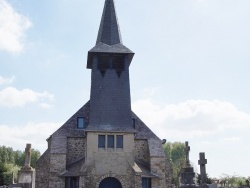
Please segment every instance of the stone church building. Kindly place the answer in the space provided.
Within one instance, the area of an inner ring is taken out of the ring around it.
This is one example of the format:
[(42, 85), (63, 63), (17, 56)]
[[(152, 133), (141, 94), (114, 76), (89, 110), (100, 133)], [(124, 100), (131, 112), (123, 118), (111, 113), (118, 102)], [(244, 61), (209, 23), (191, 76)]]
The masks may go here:
[(157, 137), (139, 118), (131, 109), (130, 87), (129, 76), (129, 67), (134, 55), (132, 51), (123, 45), (113, 0), (106, 0), (98, 34), (96, 44), (88, 53), (87, 64), (87, 68), (91, 70), (91, 81), (90, 100), (81, 108), (63, 125), (47, 139), (48, 145), (47, 149), (37, 162), (36, 175), (36, 188), (163, 188), (170, 187), (172, 176), (171, 167), (166, 157), (162, 147), (162, 140)]

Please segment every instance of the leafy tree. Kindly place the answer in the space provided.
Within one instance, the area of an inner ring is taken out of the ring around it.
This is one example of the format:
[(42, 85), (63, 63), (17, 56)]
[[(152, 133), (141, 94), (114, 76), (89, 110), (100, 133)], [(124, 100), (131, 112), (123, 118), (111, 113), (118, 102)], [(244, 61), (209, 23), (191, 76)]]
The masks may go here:
[[(223, 175), (219, 178), (221, 179), (220, 183), (222, 187), (240, 187), (245, 185), (248, 186), (247, 183), (247, 181), (248, 179), (244, 177), (240, 176), (233, 174), (235, 175), (221, 174)], [(249, 181), (248, 182), (249, 184)]]
[(171, 161), (173, 170), (173, 181), (176, 186), (178, 186), (179, 182), (179, 175), (181, 171), (181, 169), (185, 167), (185, 162), (186, 164), (185, 158), (186, 154), (185, 153), (185, 144), (181, 142), (176, 142), (172, 143), (170, 142), (166, 142), (163, 147), (166, 154), (166, 157)]
[[(196, 178), (198, 185), (201, 185), (201, 175), (198, 173), (196, 173)], [(207, 173), (207, 178), (205, 183), (207, 184), (211, 184), (212, 183), (212, 179), (210, 178), (208, 174)]]
[[(4, 185), (4, 174), (7, 170), (5, 166), (1, 161), (0, 164), (0, 185)], [(2, 159), (1, 158), (1, 160), (2, 160)]]
[[(26, 156), (25, 152), (24, 152), (17, 150), (16, 152), (15, 150), (15, 154), (14, 156), (15, 160), (15, 164), (21, 167), (24, 165), (25, 161), (25, 154)], [(36, 161), (39, 159), (40, 155), (40, 151), (33, 149), (31, 149), (31, 167), (35, 168), (36, 166)]]
[(33, 149), (31, 151), (31, 165), (34, 169), (36, 166), (36, 161), (40, 158), (41, 154), (40, 151)]
[(15, 164), (21, 167), (22, 166), (24, 165), (25, 157), (25, 153), (19, 150), (15, 151), (15, 155), (14, 153), (15, 159)]
[[(25, 159), (25, 152), (20, 150), (14, 151), (11, 147), (1, 146), (0, 147), (0, 185), (8, 185), (12, 183), (12, 178), (14, 174), (14, 178), (16, 182), (17, 179), (17, 175), (19, 169), (24, 165)], [(40, 156), (40, 152), (37, 150), (32, 149), (31, 152), (31, 165), (34, 169), (35, 167), (36, 162)]]
[(246, 180), (246, 184), (249, 188), (249, 183), (250, 183), (248, 179)]
[(0, 149), (0, 162), (3, 163), (14, 163), (15, 161), (14, 152), (12, 148), (4, 146), (1, 146)]
[(13, 164), (7, 163), (3, 164), (2, 162), (0, 165), (0, 185), (8, 185), (12, 183), (12, 177), (14, 173), (14, 177), (17, 177), (18, 170), (20, 169), (19, 167)]

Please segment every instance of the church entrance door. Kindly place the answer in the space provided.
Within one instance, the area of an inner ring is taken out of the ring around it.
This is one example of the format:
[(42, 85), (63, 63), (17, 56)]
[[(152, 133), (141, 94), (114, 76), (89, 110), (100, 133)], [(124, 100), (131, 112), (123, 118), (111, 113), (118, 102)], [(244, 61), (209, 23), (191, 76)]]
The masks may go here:
[(118, 179), (112, 177), (108, 177), (108, 178), (103, 179), (100, 184), (99, 187), (100, 188), (122, 188), (122, 186)]

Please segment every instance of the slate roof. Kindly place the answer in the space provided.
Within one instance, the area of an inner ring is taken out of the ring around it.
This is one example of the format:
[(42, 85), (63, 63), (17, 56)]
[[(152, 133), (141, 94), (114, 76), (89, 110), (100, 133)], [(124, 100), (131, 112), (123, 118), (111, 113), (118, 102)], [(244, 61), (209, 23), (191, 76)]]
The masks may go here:
[(148, 167), (140, 161), (137, 161), (135, 162), (140, 169), (141, 171), (141, 176), (143, 177), (147, 177), (150, 178), (148, 177), (152, 178), (159, 177), (159, 175), (151, 173), (150, 168)]
[(127, 54), (128, 56), (129, 64), (130, 64), (134, 55), (134, 53), (129, 49), (122, 44), (122, 40), (118, 21), (116, 14), (115, 5), (114, 0), (106, 0), (105, 3), (101, 20), (99, 30), (95, 47), (92, 48), (88, 53), (87, 68), (91, 69), (92, 67), (92, 63), (94, 55), (102, 53), (108, 53), (113, 54), (111, 53), (120, 54)]
[(77, 161), (70, 164), (66, 167), (66, 171), (61, 174), (61, 176), (70, 177), (79, 176), (81, 171), (81, 169), (85, 162), (85, 158), (84, 157), (82, 158)]
[(82, 107), (68, 120), (56, 131), (48, 138), (48, 142), (51, 138), (53, 140), (51, 143), (51, 153), (66, 153), (67, 147), (67, 137), (86, 137), (85, 130), (86, 129), (77, 129), (77, 118), (80, 117), (84, 117), (86, 125), (88, 125), (89, 115), (89, 101)]
[(105, 3), (101, 21), (97, 38), (96, 45), (101, 42), (106, 44), (109, 45), (114, 45), (122, 42), (120, 31), (115, 9), (114, 0), (106, 0)]
[(145, 139), (152, 138), (159, 139), (146, 125), (133, 111), (131, 111), (132, 114), (132, 118), (136, 119), (135, 120), (135, 127), (136, 131), (137, 131), (135, 135), (135, 139)]
[[(52, 137), (60, 137), (64, 136), (69, 137), (86, 137), (85, 132), (88, 128), (89, 112), (90, 107), (90, 103), (89, 101), (83, 106), (70, 118), (56, 131), (52, 134)], [(153, 139), (160, 140), (146, 125), (132, 110), (131, 113), (131, 118), (135, 118), (135, 125), (134, 129), (130, 129), (129, 131), (135, 132), (135, 139), (149, 139), (149, 138)], [(86, 129), (77, 129), (77, 117), (84, 117), (86, 121)], [(103, 131), (111, 132), (116, 130), (109, 129), (109, 127), (103, 127)], [(121, 131), (127, 131), (125, 130), (118, 130)]]
[(65, 135), (69, 137), (80, 137), (85, 136), (84, 129), (77, 129), (77, 118), (79, 117), (83, 117), (85, 119), (85, 123), (86, 127), (88, 125), (89, 117), (89, 104), (90, 106), (89, 100), (88, 102), (83, 105), (85, 106), (83, 106), (71, 117), (52, 135), (54, 135), (59, 132), (61, 133), (59, 134)]
[(150, 156), (153, 157), (165, 156), (165, 154), (163, 150), (162, 149), (162, 140), (155, 135), (145, 124), (133, 111), (132, 114), (132, 118), (136, 119), (135, 120), (135, 127), (136, 131), (137, 131), (135, 135), (135, 139), (146, 139), (148, 140), (148, 144), (149, 148)]
[[(88, 130), (88, 126), (89, 114), (90, 105), (89, 101), (81, 108), (65, 123), (56, 131), (53, 133), (49, 139), (53, 139), (53, 142), (51, 142), (51, 153), (66, 153), (67, 147), (67, 137), (86, 137), (86, 131), (90, 131), (92, 130)], [(135, 134), (135, 139), (143, 139), (148, 140), (148, 141), (150, 156), (154, 157), (165, 156), (165, 155), (162, 149), (162, 142), (142, 121), (132, 110), (131, 113), (131, 118), (134, 118), (135, 122), (135, 126), (134, 129), (123, 129), (117, 130), (113, 130), (108, 127), (103, 126), (101, 131), (99, 128), (98, 131), (109, 132), (134, 132)], [(77, 118), (80, 117), (84, 117), (86, 121), (86, 128), (84, 129), (77, 129)]]

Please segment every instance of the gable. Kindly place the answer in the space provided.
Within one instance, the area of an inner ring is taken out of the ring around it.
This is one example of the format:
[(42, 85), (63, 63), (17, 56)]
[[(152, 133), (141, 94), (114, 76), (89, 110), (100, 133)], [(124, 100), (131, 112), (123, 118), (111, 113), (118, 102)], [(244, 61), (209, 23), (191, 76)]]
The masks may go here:
[(51, 153), (66, 153), (67, 147), (67, 137), (86, 137), (85, 133), (85, 129), (78, 129), (77, 126), (78, 119), (79, 117), (83, 117), (85, 120), (86, 127), (88, 125), (89, 109), (89, 102), (88, 102), (82, 107), (68, 120), (56, 131), (54, 132), (48, 140), (51, 142)]
[(134, 122), (134, 126), (136, 130), (137, 131), (135, 135), (135, 139), (147, 139), (152, 138), (159, 139), (148, 127), (133, 111), (131, 111), (132, 115), (132, 119), (135, 119), (133, 120)]
[[(86, 128), (88, 127), (89, 117), (90, 102), (89, 101), (82, 107), (71, 117), (56, 131), (53, 133), (49, 139), (52, 139), (51, 146), (51, 153), (66, 153), (66, 149), (67, 137), (86, 137), (85, 130), (86, 129), (78, 129), (77, 126), (77, 122), (79, 117), (83, 117), (85, 120)], [(161, 142), (161, 141), (146, 125), (132, 110), (131, 113), (131, 118), (132, 116), (131, 122), (133, 119), (134, 125), (135, 135), (135, 139), (148, 139), (146, 140), (152, 139)]]
[(144, 122), (142, 122), (138, 116), (133, 112), (132, 113), (132, 118), (134, 118), (134, 123), (135, 128), (137, 131), (135, 135), (135, 139), (141, 140), (142, 139), (146, 139), (148, 143), (149, 153), (150, 153), (150, 157), (165, 157), (165, 154), (162, 147), (162, 140), (156, 136)]

